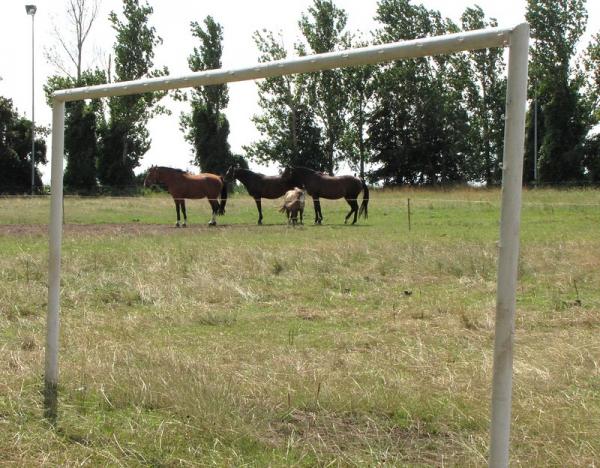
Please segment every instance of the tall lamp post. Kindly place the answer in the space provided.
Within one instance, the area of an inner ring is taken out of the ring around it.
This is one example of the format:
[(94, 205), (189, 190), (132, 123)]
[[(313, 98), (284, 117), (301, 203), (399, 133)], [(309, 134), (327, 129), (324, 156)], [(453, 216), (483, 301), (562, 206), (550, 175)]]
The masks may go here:
[(35, 69), (34, 52), (34, 18), (37, 8), (34, 4), (26, 5), (25, 6), (27, 14), (31, 16), (32, 20), (32, 108), (31, 151), (31, 194), (34, 195), (35, 185), (35, 114), (34, 91), (35, 87), (34, 74)]

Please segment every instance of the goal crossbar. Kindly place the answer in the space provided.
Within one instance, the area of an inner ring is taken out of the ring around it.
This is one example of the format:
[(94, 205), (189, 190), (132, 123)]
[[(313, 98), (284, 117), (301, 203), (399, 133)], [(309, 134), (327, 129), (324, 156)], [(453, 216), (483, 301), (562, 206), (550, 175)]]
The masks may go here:
[(261, 63), (242, 68), (220, 69), (191, 73), (184, 75), (153, 78), (55, 91), (54, 100), (70, 101), (142, 93), (188, 87), (194, 87), (260, 79), (291, 74), (312, 72), (344, 67), (358, 66), (396, 60), (446, 54), (469, 50), (508, 46), (512, 28), (494, 28), (485, 30), (478, 30), (379, 45), (306, 56)]
[(86, 99), (90, 99), (259, 79), (298, 73), (306, 73), (331, 69), (495, 47), (509, 47), (504, 141), (500, 237), (498, 262), (490, 437), (489, 465), (495, 467), (507, 467), (509, 462), (509, 449), (512, 390), (514, 328), (521, 211), (522, 179), (527, 89), (529, 24), (523, 23), (510, 28), (492, 28), (334, 52), (261, 63), (242, 68), (222, 69), (192, 73), (176, 77), (171, 76), (56, 91), (53, 95), (51, 183), (51, 198), (49, 234), (49, 265), (45, 365), (44, 410), (46, 417), (52, 421), (56, 421), (58, 402), (58, 368), (62, 219), (64, 136), (64, 120), (65, 102)]

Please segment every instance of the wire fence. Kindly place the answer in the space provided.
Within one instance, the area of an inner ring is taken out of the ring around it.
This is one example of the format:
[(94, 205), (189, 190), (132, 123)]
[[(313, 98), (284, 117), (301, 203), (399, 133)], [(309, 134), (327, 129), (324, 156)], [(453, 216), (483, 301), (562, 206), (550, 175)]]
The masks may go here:
[[(399, 193), (395, 191), (375, 190), (370, 193), (369, 206), (397, 206), (401, 209), (409, 209), (424, 204), (433, 205), (437, 204), (448, 205), (454, 204), (475, 205), (487, 205), (491, 207), (500, 207), (501, 203), (500, 191), (494, 192), (482, 192), (490, 198), (485, 199), (479, 198), (467, 198), (445, 197), (442, 191), (439, 197), (428, 196), (430, 192), (422, 196), (417, 193)], [(63, 199), (67, 201), (85, 200), (94, 201), (110, 200), (137, 201), (142, 203), (160, 200), (166, 203), (170, 203), (174, 200), (165, 192), (156, 192), (148, 191), (135, 196), (128, 196), (89, 194), (64, 194)], [(522, 206), (543, 208), (560, 207), (586, 208), (600, 207), (600, 189), (593, 192), (598, 201), (558, 201), (554, 200), (534, 201), (523, 200)], [(255, 205), (255, 200), (244, 191), (237, 190), (227, 196), (227, 204), (229, 208), (239, 205)], [(50, 194), (26, 195), (0, 195), (0, 201), (21, 200), (50, 200)], [(364, 197), (360, 196), (358, 198), (336, 199), (319, 198), (320, 204), (341, 204), (347, 206), (345, 200), (362, 203)], [(274, 199), (260, 198), (262, 207), (281, 207), (283, 203), (283, 197)], [(220, 199), (203, 198), (196, 200), (185, 199), (189, 201), (220, 201)], [(307, 207), (312, 206), (314, 200), (307, 195), (305, 201)], [(476, 191), (470, 193), (477, 195)]]
[[(490, 205), (499, 205), (501, 201), (499, 191), (496, 199), (480, 199), (450, 198), (438, 197), (440, 198), (425, 197), (415, 194), (401, 196), (393, 194), (380, 194), (376, 192), (370, 196), (369, 203), (384, 201), (387, 204), (396, 204), (404, 206), (410, 199), (410, 203), (473, 204)], [(169, 202), (173, 200), (195, 200), (193, 199), (173, 199), (166, 194), (148, 193), (134, 196), (66, 194), (62, 199), (69, 200), (126, 200), (130, 201), (139, 200), (158, 200), (163, 198)], [(523, 201), (522, 206), (535, 206), (548, 207), (553, 206), (576, 207), (600, 207), (600, 202), (569, 202), (547, 201)], [(228, 193), (227, 201), (228, 205), (235, 203), (254, 204), (256, 199), (243, 192)], [(29, 200), (36, 199), (49, 201), (51, 194), (15, 195), (0, 194), (0, 200)], [(356, 198), (341, 198), (337, 199), (319, 198), (320, 202), (332, 203), (348, 201), (362, 202), (364, 198), (360, 196)], [(262, 205), (282, 205), (283, 197), (274, 199), (262, 198), (260, 200)], [(220, 197), (215, 199), (205, 197), (197, 200), (212, 201), (221, 201)], [(306, 204), (311, 204), (313, 199), (307, 195)], [(600, 200), (600, 190), (598, 190), (598, 197)]]
[[(462, 223), (496, 223), (501, 207), (501, 190), (471, 189), (450, 191), (429, 190), (421, 192), (411, 189), (389, 190), (371, 190), (369, 202), (369, 224), (373, 225), (394, 223), (409, 231), (433, 223), (446, 223), (451, 212), (454, 220), (460, 219)], [(126, 226), (168, 223), (175, 218), (175, 203), (168, 193), (149, 193), (137, 196), (65, 195), (63, 201), (63, 225), (91, 224), (105, 224)], [(561, 191), (532, 190), (524, 192), (523, 208), (524, 216), (534, 216), (536, 225), (541, 222), (550, 225), (556, 222), (555, 216), (572, 215), (585, 216), (586, 224), (600, 222), (600, 190), (570, 192), (567, 198)], [(47, 223), (50, 199), (48, 195), (28, 195), (14, 196), (0, 195), (0, 227), (8, 228), (19, 225), (43, 225)], [(236, 191), (227, 198), (225, 224), (254, 224), (257, 213), (255, 200), (245, 192)], [(330, 221), (335, 224), (338, 216), (347, 214), (350, 208), (344, 199), (330, 200), (321, 198), (321, 206)], [(200, 216), (210, 216), (211, 207), (205, 199), (188, 200), (187, 214), (192, 213), (193, 224), (198, 224)], [(282, 197), (277, 199), (261, 199), (262, 212), (267, 219), (277, 224), (281, 219), (272, 215), (283, 207)], [(312, 199), (307, 195), (304, 210), (304, 221), (311, 223), (314, 211)], [(356, 201), (362, 203), (362, 194)]]

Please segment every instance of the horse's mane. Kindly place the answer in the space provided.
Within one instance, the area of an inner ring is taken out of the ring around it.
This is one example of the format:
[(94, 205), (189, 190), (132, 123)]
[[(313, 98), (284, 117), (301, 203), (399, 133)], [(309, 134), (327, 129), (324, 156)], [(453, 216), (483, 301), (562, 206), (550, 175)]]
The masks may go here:
[(263, 178), (268, 178), (281, 177), (281, 175), (280, 174), (276, 175), (267, 175), (260, 172), (256, 172), (246, 168), (237, 167), (239, 168), (236, 168), (236, 171), (241, 172), (248, 175)]
[(189, 173), (186, 171), (178, 168), (174, 168), (163, 166), (156, 166), (156, 169), (165, 170), (173, 172), (182, 173)]
[(308, 171), (313, 172), (319, 172), (315, 170), (304, 166), (295, 166), (294, 168)]
[(239, 167), (235, 167), (235, 170), (240, 172), (249, 173), (260, 175), (260, 173), (257, 173), (247, 168)]
[(305, 172), (306, 173), (314, 174), (323, 175), (323, 173), (307, 167), (301, 166), (296, 166), (292, 168), (298, 170)]

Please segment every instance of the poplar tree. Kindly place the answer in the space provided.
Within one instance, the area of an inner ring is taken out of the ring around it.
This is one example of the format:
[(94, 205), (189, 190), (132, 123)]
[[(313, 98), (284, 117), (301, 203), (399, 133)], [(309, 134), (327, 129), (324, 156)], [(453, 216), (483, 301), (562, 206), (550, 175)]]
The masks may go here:
[(600, 183), (600, 129), (597, 127), (600, 123), (600, 32), (593, 36), (591, 41), (586, 50), (584, 63), (586, 75), (588, 78), (585, 89), (586, 100), (590, 110), (590, 125), (596, 126), (595, 133), (587, 138), (584, 147), (584, 165), (587, 176), (592, 183), (596, 184)]
[[(224, 174), (229, 166), (240, 159), (232, 155), (228, 141), (229, 131), (229, 123), (223, 111), (228, 105), (228, 89), (226, 84), (221, 84), (194, 88), (191, 94), (191, 112), (181, 114), (180, 125), (187, 141), (193, 146), (195, 153), (194, 163), (204, 172)], [(204, 29), (198, 22), (191, 22), (191, 34), (200, 41), (199, 47), (194, 47), (193, 52), (188, 58), (189, 67), (193, 71), (201, 71), (222, 68), (221, 60), (223, 49), (223, 27), (208, 15), (204, 21)]]
[[(582, 76), (572, 63), (578, 41), (585, 30), (587, 19), (585, 0), (566, 0), (558, 2), (551, 0), (528, 0), (526, 18), (530, 25), (532, 38), (530, 69), (530, 97), (533, 105), (537, 101), (538, 123), (537, 129), (539, 180), (543, 183), (560, 183), (581, 181), (584, 177), (582, 143), (589, 127), (586, 114), (585, 104), (581, 98)], [(529, 112), (524, 174), (524, 179), (527, 183), (533, 180), (533, 149), (534, 122), (532, 105)]]
[[(259, 163), (276, 163), (282, 166), (303, 166), (321, 171), (326, 170), (321, 143), (321, 129), (316, 125), (314, 111), (309, 104), (306, 90), (305, 75), (288, 75), (268, 78), (257, 82), (259, 102), (261, 113), (251, 118), (261, 135), (260, 139), (244, 148), (250, 158)], [(253, 37), (259, 51), (259, 62), (266, 62), (287, 58), (287, 52), (281, 37), (277, 38), (271, 31), (256, 31)]]
[[(473, 169), (469, 174), (475, 179), (483, 181), (488, 185), (500, 183), (502, 178), (501, 170), (504, 128), (499, 123), (504, 121), (505, 107), (506, 81), (504, 74), (505, 67), (502, 48), (491, 48), (481, 50), (469, 51), (467, 55), (469, 68), (467, 101), (470, 115), (469, 120), (471, 132), (469, 144), (469, 164)], [(471, 8), (467, 8), (461, 17), (463, 30), (470, 30), (481, 29), (498, 26), (497, 20), (493, 19), (486, 20), (484, 12), (478, 5)]]
[[(468, 178), (466, 153), (468, 149), (468, 110), (462, 98), (466, 91), (466, 65), (464, 55), (415, 58), (382, 65), (376, 77), (376, 90), (374, 94), (374, 109), (369, 118), (369, 140), (373, 161), (380, 166), (371, 175), (387, 184), (428, 184), (461, 182)], [(420, 5), (413, 5), (407, 0), (379, 0), (376, 18), (383, 27), (377, 31), (376, 40), (380, 43), (407, 40), (458, 31), (457, 26), (447, 19), (442, 18), (439, 12), (431, 11)]]
[[(342, 68), (342, 85), (346, 98), (345, 112), (346, 120), (344, 127), (344, 132), (340, 147), (344, 160), (353, 168), (358, 170), (360, 178), (365, 179), (365, 164), (370, 161), (370, 149), (368, 143), (367, 128), (368, 118), (372, 108), (373, 97), (375, 82), (374, 78), (377, 68), (374, 64), (356, 67)], [(349, 39), (348, 48), (357, 47), (365, 47), (369, 45), (367, 41)]]
[[(132, 187), (135, 181), (134, 168), (138, 167), (141, 159), (150, 147), (151, 140), (147, 128), (148, 121), (155, 115), (166, 112), (164, 107), (157, 105), (166, 92), (151, 92), (147, 93), (108, 98), (109, 119), (106, 126), (101, 132), (98, 174), (101, 183), (116, 190), (124, 190)], [(121, 18), (114, 12), (110, 12), (109, 19), (116, 33), (116, 43), (114, 47), (115, 81), (124, 81), (163, 76), (168, 74), (168, 68), (154, 69), (154, 48), (162, 43), (162, 39), (157, 34), (155, 28), (148, 25), (153, 9), (146, 3), (142, 6), (138, 0), (123, 0), (123, 17)]]
[[(348, 96), (344, 89), (343, 82), (343, 72), (339, 69), (309, 73), (305, 77), (305, 84), (309, 99), (308, 103), (322, 132), (322, 145), (324, 156), (323, 168), (329, 173), (333, 174), (343, 156), (341, 146), (346, 129), (347, 100)], [(335, 6), (332, 0), (313, 0), (312, 5), (308, 8), (308, 12), (302, 15), (299, 25), (305, 43), (298, 46), (300, 55), (325, 53), (345, 49), (349, 41), (348, 34), (345, 30), (347, 19), (346, 11)]]

